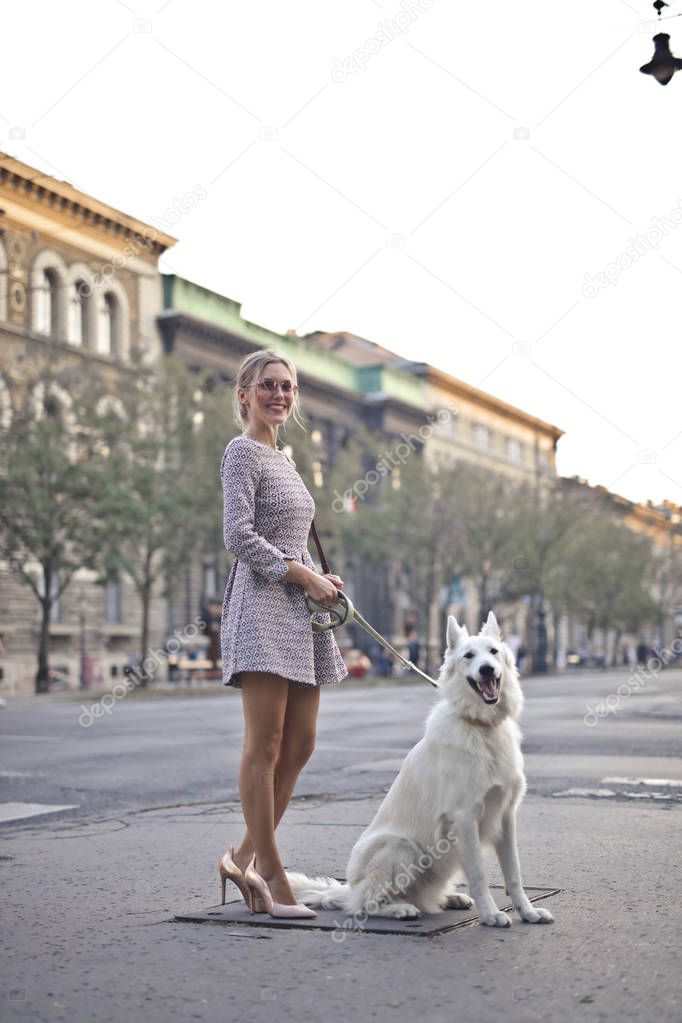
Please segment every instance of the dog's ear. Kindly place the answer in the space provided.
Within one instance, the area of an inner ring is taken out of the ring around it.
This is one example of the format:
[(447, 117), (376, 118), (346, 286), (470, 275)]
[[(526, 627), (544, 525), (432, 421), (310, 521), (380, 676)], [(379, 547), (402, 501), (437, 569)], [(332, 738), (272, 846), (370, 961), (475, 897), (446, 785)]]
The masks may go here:
[(502, 638), (499, 626), (496, 618), (492, 610), (489, 613), (485, 623), (482, 627), (480, 634), (489, 636), (500, 643)]
[(447, 620), (446, 639), (448, 649), (454, 649), (460, 641), (467, 639), (469, 635), (466, 625), (460, 626), (452, 615), (449, 615)]

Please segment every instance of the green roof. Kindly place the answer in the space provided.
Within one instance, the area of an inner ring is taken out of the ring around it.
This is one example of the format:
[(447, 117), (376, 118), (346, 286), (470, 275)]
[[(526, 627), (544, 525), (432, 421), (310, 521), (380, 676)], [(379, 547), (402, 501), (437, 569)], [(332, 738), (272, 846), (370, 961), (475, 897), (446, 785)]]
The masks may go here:
[(332, 382), (338, 386), (366, 395), (379, 394), (404, 402), (423, 410), (427, 406), (425, 380), (382, 364), (371, 366), (357, 366), (321, 348), (316, 348), (314, 342), (292, 335), (283, 335), (246, 320), (241, 315), (241, 304), (231, 299), (175, 275), (162, 275), (163, 284), (164, 308), (183, 312), (229, 331), (243, 339), (273, 350), (291, 359), (302, 373)]

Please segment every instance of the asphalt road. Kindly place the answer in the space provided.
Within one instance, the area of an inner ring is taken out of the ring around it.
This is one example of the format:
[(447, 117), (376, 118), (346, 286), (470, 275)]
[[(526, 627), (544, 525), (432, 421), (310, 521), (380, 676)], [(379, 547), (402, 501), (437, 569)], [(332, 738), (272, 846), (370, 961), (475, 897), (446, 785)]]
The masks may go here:
[[(0, 1018), (11, 1023), (190, 1023), (279, 1023), (290, 1019), (451, 1023), (455, 1020), (525, 1023), (592, 1021), (680, 1023), (682, 1007), (678, 948), (682, 919), (677, 892), (682, 881), (679, 841), (682, 672), (669, 670), (635, 687), (626, 671), (526, 679), (523, 724), (529, 791), (519, 813), (519, 847), (526, 886), (561, 890), (546, 901), (556, 923), (538, 927), (514, 921), (506, 931), (473, 925), (431, 937), (358, 931), (338, 941), (329, 930), (273, 929), (264, 918), (255, 926), (178, 922), (176, 915), (204, 913), (218, 903), (217, 857), (243, 833), (236, 783), (242, 738), (241, 695), (230, 690), (205, 697), (126, 697), (91, 723), (79, 702), (59, 697), (17, 700), (0, 711), (0, 805), (19, 801), (77, 805), (62, 813), (0, 824), (3, 956), (0, 971)], [(317, 750), (305, 770), (277, 835), (286, 867), (342, 876), (351, 846), (373, 815), (407, 751), (422, 734), (423, 721), (437, 694), (420, 681), (380, 688), (332, 687), (322, 694)], [(491, 883), (501, 882), (493, 856), (485, 856)]]
[[(92, 715), (94, 701), (50, 696), (12, 703), (0, 711), (0, 801), (77, 804), (79, 815), (162, 806), (182, 802), (209, 802), (238, 799), (238, 775), (243, 729), (240, 692), (219, 688), (214, 696), (181, 696), (170, 692), (151, 697), (134, 695), (112, 702), (99, 718)], [(563, 789), (600, 787), (604, 778), (636, 776), (682, 780), (680, 722), (682, 718), (682, 670), (669, 669), (654, 677), (636, 682), (628, 670), (526, 678), (523, 683), (526, 700), (522, 721), (529, 791), (546, 796)], [(389, 786), (405, 754), (422, 735), (424, 721), (438, 694), (419, 680), (372, 688), (328, 687), (321, 695), (316, 752), (298, 779), (297, 795), (381, 790)]]

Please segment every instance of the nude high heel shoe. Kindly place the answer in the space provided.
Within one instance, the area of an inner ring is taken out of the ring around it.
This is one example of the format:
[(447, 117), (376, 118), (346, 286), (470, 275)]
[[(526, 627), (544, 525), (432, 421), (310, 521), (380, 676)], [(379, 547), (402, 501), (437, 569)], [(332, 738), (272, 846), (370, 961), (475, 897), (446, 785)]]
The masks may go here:
[(230, 846), (229, 850), (224, 855), (218, 862), (218, 868), (221, 880), (222, 896), (222, 905), (225, 905), (226, 897), (226, 881), (229, 880), (233, 882), (241, 893), (247, 906), (252, 914), (256, 911), (254, 905), (252, 890), (246, 882), (243, 874), (241, 870), (234, 861), (234, 846)]
[(314, 910), (298, 902), (294, 905), (281, 904), (275, 901), (266, 882), (258, 873), (255, 868), (255, 854), (244, 872), (243, 876), (246, 883), (252, 891), (252, 897), (258, 894), (261, 898), (269, 915), (273, 917), (290, 918), (312, 918), (317, 916)]

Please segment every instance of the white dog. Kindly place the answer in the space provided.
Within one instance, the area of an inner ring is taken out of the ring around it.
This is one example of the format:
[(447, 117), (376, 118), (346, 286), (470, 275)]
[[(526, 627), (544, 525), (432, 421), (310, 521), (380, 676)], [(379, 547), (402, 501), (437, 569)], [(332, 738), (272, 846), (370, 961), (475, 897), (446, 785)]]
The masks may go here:
[(484, 873), (481, 846), (494, 846), (511, 900), (525, 922), (548, 923), (554, 919), (546, 909), (534, 907), (523, 890), (516, 841), (516, 811), (526, 789), (517, 718), (524, 702), (513, 654), (503, 641), (492, 610), (479, 634), (472, 636), (449, 615), (447, 627), (447, 647), (439, 677), (441, 698), (428, 715), (424, 736), (408, 754), (375, 816), (352, 849), (347, 868), (347, 884), (328, 877), (311, 878), (298, 872), (286, 874), (298, 899), (308, 905), (342, 910), (351, 915), (412, 918), (449, 909), (471, 909), (472, 898), (456, 890), (457, 881), (466, 879), (482, 924), (507, 927), (511, 919), (495, 905)]

